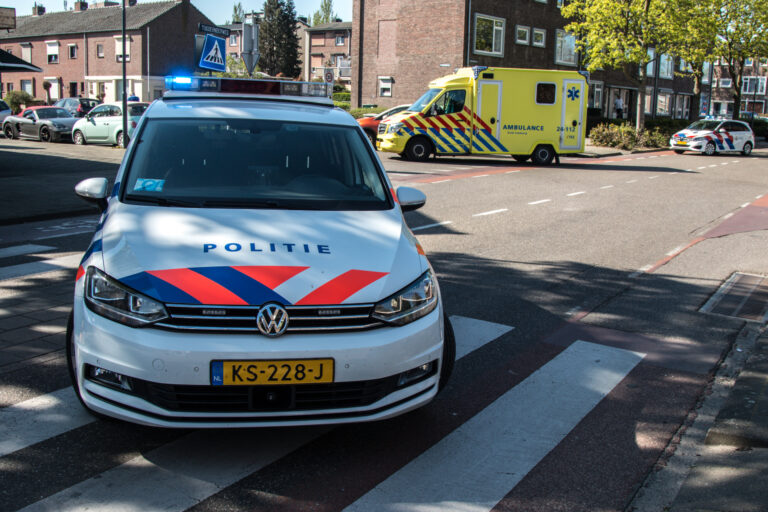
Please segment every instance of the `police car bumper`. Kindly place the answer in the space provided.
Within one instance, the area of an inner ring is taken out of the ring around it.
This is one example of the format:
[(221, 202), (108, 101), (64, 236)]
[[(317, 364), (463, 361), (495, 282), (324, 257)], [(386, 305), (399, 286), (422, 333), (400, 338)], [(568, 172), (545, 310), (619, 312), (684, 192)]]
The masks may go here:
[(670, 142), (670, 149), (680, 151), (690, 151), (703, 152), (706, 141), (703, 142), (697, 141), (689, 143), (688, 142), (680, 143), (674, 140)]
[[(404, 326), (386, 327), (351, 333), (313, 334), (288, 334), (276, 339), (258, 335), (178, 333), (151, 328), (135, 329), (96, 315), (78, 299), (75, 303), (73, 333), (75, 368), (81, 397), (86, 405), (95, 412), (139, 424), (162, 427), (202, 428), (317, 425), (379, 420), (398, 415), (427, 404), (437, 394), (443, 345), (442, 305), (424, 317)], [(305, 384), (266, 386), (212, 386), (212, 361), (305, 360), (319, 358), (334, 359), (334, 378), (331, 384)]]

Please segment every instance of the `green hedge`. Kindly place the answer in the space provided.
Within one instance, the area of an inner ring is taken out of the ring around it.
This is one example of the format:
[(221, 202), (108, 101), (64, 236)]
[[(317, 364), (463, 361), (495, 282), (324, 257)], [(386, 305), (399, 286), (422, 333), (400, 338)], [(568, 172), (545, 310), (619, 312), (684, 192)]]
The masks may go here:
[(343, 102), (349, 102), (351, 99), (351, 93), (347, 92), (334, 92), (333, 95), (333, 99), (334, 101)]
[(638, 133), (632, 125), (626, 121), (622, 124), (604, 123), (598, 125), (590, 131), (589, 136), (593, 145), (613, 147), (625, 150), (632, 150), (638, 148), (655, 148), (668, 147), (669, 135), (658, 128), (640, 130)]
[(31, 95), (26, 92), (22, 90), (9, 91), (3, 99), (10, 107), (14, 114), (18, 113), (21, 109), (21, 105), (31, 106), (35, 101), (35, 100)]
[(387, 109), (387, 107), (376, 107), (372, 108), (355, 108), (350, 110), (350, 114), (357, 119), (362, 117), (366, 114), (377, 114)]
[(343, 109), (349, 111), (350, 109), (350, 102), (340, 101), (338, 101), (334, 100), (334, 104), (335, 106)]

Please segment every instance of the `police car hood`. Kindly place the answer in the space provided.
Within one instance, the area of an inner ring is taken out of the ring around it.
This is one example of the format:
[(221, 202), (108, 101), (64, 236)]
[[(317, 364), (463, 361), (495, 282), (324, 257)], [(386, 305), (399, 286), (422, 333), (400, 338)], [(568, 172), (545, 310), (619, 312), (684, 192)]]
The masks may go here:
[(421, 275), (429, 266), (416, 240), (405, 225), (398, 209), (383, 211), (333, 211), (239, 210), (150, 207), (117, 203), (111, 207), (102, 229), (102, 253), (105, 272), (133, 289), (166, 303), (236, 305), (259, 305), (272, 301), (292, 305), (373, 303), (398, 291)]
[(692, 138), (701, 137), (707, 135), (713, 135), (713, 132), (710, 130), (696, 130), (684, 129), (674, 134), (673, 137), (677, 137), (679, 138), (683, 137), (688, 138)]

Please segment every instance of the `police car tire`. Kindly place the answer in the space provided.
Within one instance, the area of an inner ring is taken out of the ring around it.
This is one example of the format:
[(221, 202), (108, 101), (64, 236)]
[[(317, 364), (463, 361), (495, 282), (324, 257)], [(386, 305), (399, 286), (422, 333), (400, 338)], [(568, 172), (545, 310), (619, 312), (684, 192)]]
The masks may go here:
[(676, 150), (678, 149), (674, 150), (674, 153), (679, 154), (683, 154), (684, 152), (684, 150)]
[(66, 335), (66, 349), (67, 365), (74, 393), (82, 406), (92, 415), (102, 420), (117, 421), (113, 418), (97, 412), (93, 410), (86, 404), (82, 398), (76, 376), (77, 369), (75, 367), (73, 332), (73, 313), (71, 312), (68, 319)]
[(532, 160), (535, 165), (549, 165), (554, 158), (554, 151), (552, 147), (548, 145), (538, 145), (532, 155)]
[(512, 155), (513, 159), (520, 163), (526, 162), (530, 157), (530, 155), (522, 155), (518, 154), (516, 155)]
[(454, 331), (448, 315), (444, 313), (444, 337), (443, 348), (442, 363), (438, 388), (438, 392), (444, 388), (449, 380), (454, 368), (456, 352), (456, 345)]
[(706, 155), (711, 156), (715, 154), (716, 153), (716, 149), (714, 143), (710, 141), (705, 145), (704, 152)]
[(405, 155), (408, 160), (424, 162), (428, 160), (432, 150), (429, 141), (424, 137), (413, 137), (407, 144), (405, 150)]
[(741, 152), (743, 156), (748, 156), (751, 154), (752, 150), (752, 145), (750, 142), (746, 142), (743, 147)]

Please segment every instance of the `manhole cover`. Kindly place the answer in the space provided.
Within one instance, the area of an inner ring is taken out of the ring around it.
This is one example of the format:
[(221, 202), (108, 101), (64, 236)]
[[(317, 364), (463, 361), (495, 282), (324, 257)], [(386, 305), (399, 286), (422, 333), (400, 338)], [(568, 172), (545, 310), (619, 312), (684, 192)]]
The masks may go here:
[(736, 272), (732, 275), (704, 305), (699, 312), (721, 315), (738, 318), (749, 321), (764, 323), (768, 322), (768, 278), (763, 276)]

